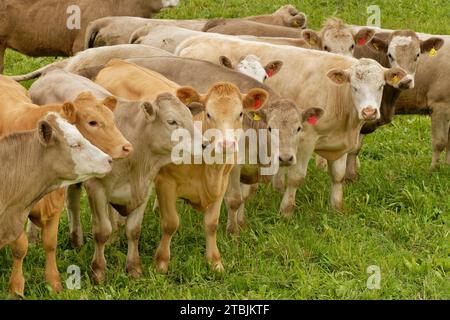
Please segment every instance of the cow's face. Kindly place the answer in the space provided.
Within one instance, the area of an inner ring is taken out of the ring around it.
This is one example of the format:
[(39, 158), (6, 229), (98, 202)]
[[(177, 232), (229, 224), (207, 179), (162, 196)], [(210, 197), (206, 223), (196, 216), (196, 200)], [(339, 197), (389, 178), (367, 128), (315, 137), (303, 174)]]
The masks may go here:
[(375, 61), (370, 59), (361, 59), (348, 70), (335, 69), (331, 70), (327, 75), (333, 82), (339, 85), (348, 84), (350, 87), (352, 99), (360, 120), (368, 121), (371, 120), (376, 120), (380, 118), (380, 107), (385, 83), (391, 84), (402, 80), (407, 74), (400, 68), (385, 69)]
[(300, 141), (300, 135), (304, 126), (312, 125), (316, 125), (317, 120), (323, 115), (323, 110), (318, 108), (311, 108), (301, 112), (294, 102), (287, 100), (280, 100), (273, 103), (262, 111), (263, 118), (267, 124), (269, 133), (274, 133), (276, 129), (279, 135), (277, 148), (278, 150), (278, 158), (280, 166), (291, 166), (297, 164), (297, 152)]
[(415, 76), (420, 58), (421, 54), (435, 54), (442, 46), (444, 42), (442, 39), (434, 37), (422, 42), (413, 31), (394, 31), (387, 41), (376, 37), (375, 36), (369, 44), (369, 47), (373, 50), (384, 52), (387, 56), (390, 66), (401, 68), (406, 71), (407, 75), (403, 80), (393, 85), (397, 88), (404, 90), (414, 88), (415, 84)]
[(312, 46), (316, 45), (316, 42), (321, 44), (320, 45), (321, 50), (346, 56), (353, 56), (354, 49), (358, 45), (366, 44), (368, 42), (373, 38), (375, 31), (369, 28), (364, 28), (356, 33), (347, 25), (342, 20), (335, 18), (330, 18), (325, 23), (319, 35), (309, 32), (303, 33), (303, 36), (308, 43)]
[(279, 72), (283, 64), (281, 61), (274, 61), (270, 62), (264, 67), (261, 61), (257, 56), (253, 55), (248, 55), (241, 58), (239, 62), (234, 66), (230, 59), (222, 55), (219, 59), (219, 63), (223, 66), (229, 68), (246, 75), (260, 82), (265, 82), (268, 78), (272, 77)]
[(262, 108), (268, 99), (268, 94), (265, 90), (256, 88), (251, 90), (246, 94), (241, 94), (239, 89), (234, 85), (230, 83), (218, 83), (211, 87), (206, 95), (193, 95), (189, 92), (185, 90), (182, 94), (179, 94), (180, 99), (185, 103), (194, 102), (202, 104), (205, 109), (205, 115), (203, 125), (203, 130), (210, 133), (211, 137), (204, 135), (209, 143), (213, 143), (215, 152), (220, 153), (236, 152), (238, 148), (238, 143), (242, 135), (242, 123), (245, 112), (257, 111)]
[(75, 99), (73, 103), (68, 102), (63, 105), (63, 115), (69, 122), (75, 125), (84, 137), (103, 151), (108, 154), (114, 159), (124, 158), (128, 156), (133, 149), (131, 143), (125, 139), (116, 126), (113, 111), (116, 107), (117, 101), (114, 97), (109, 97), (100, 102), (89, 92), (83, 92)]
[(55, 158), (51, 165), (56, 174), (60, 177), (62, 187), (70, 183), (80, 182), (93, 177), (100, 177), (111, 171), (112, 158), (93, 145), (85, 138), (81, 134), (76, 127), (56, 113), (49, 113), (46, 117), (39, 121), (38, 126), (38, 135), (40, 143), (46, 148), (46, 156)]
[[(170, 154), (172, 150), (179, 142), (172, 138), (175, 130), (187, 130), (192, 138), (195, 136), (195, 131), (192, 114), (188, 107), (176, 97), (168, 93), (163, 93), (158, 96), (154, 102), (143, 102), (140, 106), (142, 112), (146, 123), (145, 130), (142, 134), (142, 138), (148, 143), (153, 153), (160, 155), (166, 156)], [(192, 151), (190, 141), (182, 141), (187, 144), (184, 149)], [(197, 94), (193, 89), (190, 90)]]

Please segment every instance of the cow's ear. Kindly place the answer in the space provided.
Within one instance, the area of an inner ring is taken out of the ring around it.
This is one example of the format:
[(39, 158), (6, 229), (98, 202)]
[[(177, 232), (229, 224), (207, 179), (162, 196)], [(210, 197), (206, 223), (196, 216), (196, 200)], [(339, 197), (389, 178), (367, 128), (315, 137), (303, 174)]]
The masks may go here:
[(302, 112), (302, 123), (304, 123), (306, 122), (312, 125), (316, 125), (317, 121), (323, 116), (324, 112), (325, 111), (321, 108), (310, 108)]
[(52, 142), (53, 136), (53, 129), (51, 125), (48, 121), (44, 120), (40, 120), (38, 124), (38, 134), (39, 140), (42, 145), (47, 146)]
[(76, 109), (75, 105), (71, 102), (65, 102), (62, 107), (63, 117), (71, 124), (75, 124), (77, 120)]
[(145, 115), (146, 118), (150, 121), (154, 122), (157, 116), (158, 108), (158, 107), (147, 101), (143, 101), (140, 106)]
[(389, 45), (388, 42), (375, 36), (374, 36), (371, 41), (367, 43), (367, 46), (373, 50), (377, 52), (385, 52), (385, 54), (388, 50)]
[(302, 31), (302, 36), (303, 38), (311, 47), (321, 49), (322, 45), (321, 44), (321, 39), (318, 33), (313, 30), (307, 29)]
[(231, 61), (228, 57), (224, 56), (220, 56), (219, 59), (219, 61), (220, 65), (221, 65), (227, 68), (232, 69), (233, 69), (233, 66)]
[(117, 98), (116, 98), (113, 96), (108, 96), (110, 97), (106, 97), (103, 101), (102, 104), (109, 108), (112, 112), (113, 111), (116, 109), (117, 103)]
[(191, 87), (182, 87), (177, 90), (176, 95), (181, 102), (186, 105), (190, 105), (192, 103), (196, 102), (203, 103), (201, 95), (194, 89)]
[[(437, 50), (439, 50), (444, 44), (444, 40), (441, 38), (435, 37), (433, 37), (421, 42), (420, 45), (421, 49), (421, 53), (426, 53), (435, 54)], [(432, 51), (434, 48), (434, 52)]]
[(188, 105), (187, 106), (190, 111), (192, 115), (192, 116), (196, 116), (196, 115), (205, 111), (205, 105), (201, 103), (197, 102), (194, 102)]
[(327, 77), (334, 83), (338, 85), (342, 85), (347, 82), (349, 81), (350, 77), (347, 71), (340, 69), (332, 69), (327, 73)]
[(368, 28), (361, 28), (354, 36), (355, 44), (363, 46), (370, 42), (373, 38), (375, 34), (375, 30)]
[(262, 89), (258, 88), (254, 88), (249, 91), (246, 95), (243, 95), (243, 102), (244, 110), (248, 112), (260, 110), (265, 104), (268, 100), (269, 96), (268, 92)]
[(407, 76), (407, 74), (403, 69), (399, 68), (393, 68), (385, 70), (385, 80), (387, 84), (393, 87), (398, 88), (398, 84), (400, 83), (403, 78)]
[(272, 77), (280, 71), (283, 65), (283, 63), (284, 62), (276, 60), (278, 61), (273, 61), (267, 64), (265, 68), (266, 73), (269, 78)]

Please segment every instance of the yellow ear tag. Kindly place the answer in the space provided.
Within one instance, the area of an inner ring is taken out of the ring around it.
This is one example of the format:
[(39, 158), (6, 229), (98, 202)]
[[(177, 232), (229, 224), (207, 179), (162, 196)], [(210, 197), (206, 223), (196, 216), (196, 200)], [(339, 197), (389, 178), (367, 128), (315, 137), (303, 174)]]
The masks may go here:
[(374, 43), (372, 44), (375, 49), (378, 50), (379, 50), (379, 47), (377, 43)]
[(431, 57), (433, 57), (437, 55), (437, 51), (434, 47), (429, 51), (428, 55)]
[(399, 77), (396, 75), (392, 77), (391, 82), (395, 85), (400, 81)]
[(253, 118), (254, 121), (260, 121), (263, 119), (256, 113), (254, 113)]
[(298, 21), (295, 21), (291, 24), (295, 27), (299, 27), (299, 25)]
[(310, 41), (309, 41), (311, 45), (315, 45), (318, 43), (314, 40), (316, 39), (310, 38)]
[(188, 105), (189, 105), (193, 102), (192, 101), (189, 97), (189, 99), (187, 99), (185, 104)]
[(341, 83), (343, 82), (343, 78), (340, 74), (336, 74), (335, 77), (338, 82)]

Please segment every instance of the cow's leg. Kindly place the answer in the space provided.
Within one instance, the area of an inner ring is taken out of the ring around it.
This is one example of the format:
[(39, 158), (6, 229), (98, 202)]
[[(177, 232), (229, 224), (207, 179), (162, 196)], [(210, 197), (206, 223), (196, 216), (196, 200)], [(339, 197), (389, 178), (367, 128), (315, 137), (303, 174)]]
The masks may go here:
[(110, 207), (109, 214), (109, 216), (112, 228), (112, 234), (108, 241), (108, 244), (114, 243), (118, 241), (120, 238), (120, 227), (127, 224), (126, 223), (127, 219), (119, 214), (116, 210)]
[(12, 270), (10, 278), (9, 285), (10, 293), (14, 296), (23, 296), (24, 291), (25, 281), (23, 274), (23, 260), (27, 254), (28, 246), (28, 240), (25, 232), (23, 232), (11, 245), (12, 250), (13, 262)]
[(328, 167), (328, 164), (326, 159), (316, 154), (316, 158), (315, 159), (316, 163), (316, 167), (324, 171), (326, 171)]
[(240, 227), (240, 228), (244, 228), (248, 225), (247, 224), (245, 213), (245, 204), (250, 197), (255, 194), (258, 190), (259, 185), (255, 184), (251, 185), (241, 184), (242, 195), (243, 201), (242, 205), (239, 207), (237, 221)]
[(358, 162), (359, 162), (358, 157), (363, 145), (363, 143), (364, 135), (360, 135), (358, 141), (355, 151), (352, 152), (347, 155), (347, 165), (345, 179), (346, 181), (353, 182), (357, 180), (358, 176), (358, 171), (359, 167)]
[(162, 232), (162, 237), (155, 256), (156, 271), (159, 273), (167, 273), (170, 260), (170, 245), (172, 237), (177, 230), (179, 225), (179, 219), (176, 207), (175, 188), (167, 185), (161, 184), (162, 185), (157, 187), (157, 194), (160, 212), (160, 220)]
[(221, 256), (219, 250), (217, 246), (217, 232), (220, 214), (220, 210), (222, 201), (222, 197), (221, 199), (212, 204), (205, 210), (204, 217), (204, 226), (206, 238), (206, 258), (211, 267), (214, 272), (223, 272), (224, 268), (221, 261)]
[(143, 272), (139, 252), (139, 241), (141, 233), (141, 228), (145, 210), (147, 205), (148, 198), (141, 206), (131, 212), (128, 216), (126, 222), (126, 233), (128, 241), (128, 249), (126, 265), (126, 270), (132, 278), (139, 278)]
[(0, 74), (3, 74), (4, 72), (4, 62), (5, 58), (6, 44), (4, 42), (0, 41)]
[(109, 217), (109, 206), (104, 189), (99, 185), (93, 187), (86, 185), (89, 197), (89, 201), (92, 215), (92, 231), (95, 242), (95, 251), (91, 265), (94, 282), (98, 284), (103, 282), (105, 278), (106, 264), (104, 253), (105, 246), (112, 232), (112, 228)]
[(27, 230), (27, 234), (29, 242), (30, 243), (34, 244), (38, 244), (40, 239), (40, 232), (41, 232), (40, 228), (30, 221), (28, 221)]
[(316, 141), (311, 140), (303, 143), (298, 153), (297, 158), (297, 163), (293, 166), (288, 168), (287, 180), (286, 185), (286, 190), (283, 196), (282, 202), (280, 208), (280, 214), (284, 217), (291, 217), (295, 208), (295, 199), (297, 190), (299, 186), (303, 183), (307, 173), (308, 164), (310, 159), (311, 159)]
[(330, 199), (330, 203), (332, 208), (338, 211), (343, 211), (343, 183), (346, 171), (347, 157), (347, 153), (336, 161), (328, 161), (329, 171), (331, 178), (332, 182)]
[(46, 259), (45, 276), (47, 281), (55, 292), (59, 292), (63, 290), (62, 289), (59, 272), (57, 267), (56, 256), (58, 230), (60, 215), (60, 211), (53, 214), (51, 219), (43, 223), (42, 228), (42, 238), (43, 246), (45, 251)]
[(433, 154), (432, 159), (431, 170), (435, 170), (439, 168), (440, 155), (444, 151), (447, 146), (448, 140), (449, 124), (449, 120), (445, 112), (441, 111), (443, 108), (438, 106), (434, 106), (433, 111), (431, 116), (432, 132), (432, 138)]
[(70, 236), (70, 240), (73, 247), (76, 248), (83, 246), (83, 232), (82, 228), (80, 210), (81, 192), (82, 184), (76, 184), (68, 187), (67, 196), (67, 208), (69, 224)]
[(227, 230), (227, 234), (232, 235), (239, 235), (238, 216), (238, 211), (240, 207), (244, 205), (244, 202), (242, 196), (240, 179), (241, 171), (240, 166), (235, 166), (232, 170), (230, 176), (229, 184), (224, 198), (228, 213)]
[(280, 168), (277, 173), (277, 174), (274, 175), (272, 179), (272, 184), (277, 191), (281, 193), (284, 193), (286, 190), (286, 174), (287, 172), (285, 168)]

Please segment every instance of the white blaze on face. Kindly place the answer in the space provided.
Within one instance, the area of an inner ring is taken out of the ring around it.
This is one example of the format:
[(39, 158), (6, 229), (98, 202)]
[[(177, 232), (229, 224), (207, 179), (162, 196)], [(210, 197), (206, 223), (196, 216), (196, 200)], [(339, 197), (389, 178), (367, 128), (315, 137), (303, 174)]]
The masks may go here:
[(162, 4), (163, 8), (174, 7), (178, 6), (179, 4), (179, 0), (162, 0)]
[(260, 82), (265, 82), (263, 81), (267, 78), (267, 74), (265, 68), (263, 67), (261, 62), (259, 58), (253, 55), (248, 55), (243, 59), (235, 66), (235, 70), (248, 76)]
[(81, 181), (91, 177), (102, 175), (106, 174), (111, 171), (111, 157), (93, 145), (85, 138), (81, 134), (75, 126), (70, 124), (65, 120), (59, 117), (55, 120), (63, 134), (65, 139), (71, 150), (72, 159), (75, 165), (75, 174), (78, 175), (78, 181)]
[(380, 109), (385, 81), (384, 71), (381, 65), (370, 59), (360, 59), (358, 63), (351, 68), (350, 75), (350, 81), (353, 101), (356, 107), (360, 120), (372, 120), (379, 119), (380, 115)]

